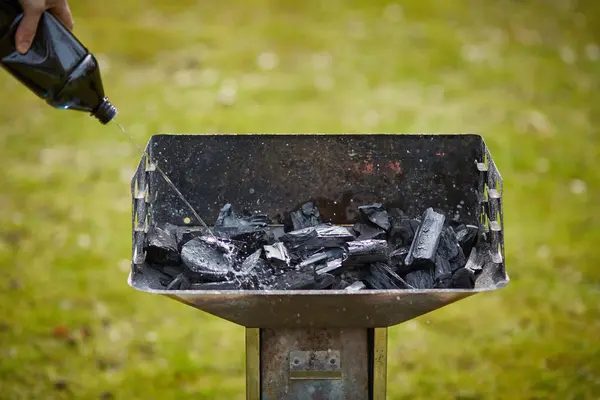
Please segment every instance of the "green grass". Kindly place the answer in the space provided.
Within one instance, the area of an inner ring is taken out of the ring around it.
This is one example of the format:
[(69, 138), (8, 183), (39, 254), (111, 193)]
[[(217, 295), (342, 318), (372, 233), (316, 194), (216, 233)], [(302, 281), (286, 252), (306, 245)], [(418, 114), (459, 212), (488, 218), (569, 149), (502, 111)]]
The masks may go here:
[[(598, 172), (600, 108), (600, 6), (591, 1), (516, 1), (432, 0), (406, 1), (400, 9), (381, 1), (170, 1), (72, 1), (77, 36), (100, 58), (106, 91), (121, 113), (118, 119), (142, 144), (155, 132), (474, 132), (483, 134), (504, 177), (507, 269), (513, 281), (507, 288), (493, 293), (478, 295), (390, 329), (388, 392), (390, 399), (592, 399), (600, 397), (600, 176)], [(102, 126), (84, 114), (51, 109), (4, 73), (0, 74), (0, 268), (0, 399), (108, 398), (109, 392), (117, 399), (244, 399), (243, 329), (159, 296), (144, 295), (129, 288), (126, 282), (130, 243), (129, 181), (140, 156), (114, 126)], [(278, 61), (275, 69), (263, 70), (256, 64), (259, 54), (272, 51)], [(66, 329), (73, 335), (68, 341), (58, 334)]]

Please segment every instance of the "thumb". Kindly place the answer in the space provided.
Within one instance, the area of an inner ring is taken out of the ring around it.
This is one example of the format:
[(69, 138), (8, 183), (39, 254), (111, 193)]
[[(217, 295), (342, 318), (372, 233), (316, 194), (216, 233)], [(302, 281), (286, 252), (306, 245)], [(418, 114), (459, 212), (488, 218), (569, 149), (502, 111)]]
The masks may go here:
[(24, 15), (20, 23), (15, 36), (16, 47), (19, 52), (23, 54), (28, 51), (35, 36), (40, 19), (40, 18), (45, 9), (36, 7), (30, 7), (24, 9)]

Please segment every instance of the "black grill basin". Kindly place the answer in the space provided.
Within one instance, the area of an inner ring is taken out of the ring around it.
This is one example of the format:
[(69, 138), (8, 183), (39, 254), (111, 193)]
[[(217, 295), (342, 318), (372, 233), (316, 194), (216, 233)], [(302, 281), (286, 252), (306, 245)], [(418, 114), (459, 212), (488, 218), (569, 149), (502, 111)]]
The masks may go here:
[[(133, 288), (145, 292), (165, 295), (240, 325), (259, 328), (302, 328), (389, 327), (429, 312), (478, 292), (494, 290), (510, 282), (504, 264), (502, 205), (502, 180), (483, 138), (473, 134), (359, 134), (355, 135), (337, 134), (162, 134), (152, 136), (146, 148), (152, 162), (143, 156), (132, 182), (133, 213), (132, 218), (132, 268), (128, 282)], [(168, 223), (176, 225), (196, 224), (194, 215), (154, 167), (157, 163), (204, 221), (212, 225), (224, 203), (230, 203), (237, 210), (257, 211), (267, 215), (276, 224), (281, 222), (284, 214), (311, 200), (317, 204), (323, 221), (339, 225), (353, 224), (358, 221), (357, 207), (362, 204), (379, 203), (404, 210), (409, 215), (420, 215), (428, 206), (441, 210), (448, 216), (479, 227), (487, 232), (481, 272), (473, 289), (399, 290), (363, 290), (356, 292), (325, 290), (266, 291), (262, 290), (184, 291), (162, 289), (155, 272), (145, 264), (144, 239), (149, 227)]]

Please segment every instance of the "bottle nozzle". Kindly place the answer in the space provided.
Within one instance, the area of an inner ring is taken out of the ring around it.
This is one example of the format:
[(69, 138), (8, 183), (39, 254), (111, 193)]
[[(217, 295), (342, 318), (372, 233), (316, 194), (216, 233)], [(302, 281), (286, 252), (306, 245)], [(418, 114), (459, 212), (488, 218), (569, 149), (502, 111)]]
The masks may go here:
[(103, 100), (96, 108), (91, 114), (98, 119), (102, 124), (106, 124), (112, 120), (118, 113), (118, 111), (108, 100), (108, 98), (104, 98)]

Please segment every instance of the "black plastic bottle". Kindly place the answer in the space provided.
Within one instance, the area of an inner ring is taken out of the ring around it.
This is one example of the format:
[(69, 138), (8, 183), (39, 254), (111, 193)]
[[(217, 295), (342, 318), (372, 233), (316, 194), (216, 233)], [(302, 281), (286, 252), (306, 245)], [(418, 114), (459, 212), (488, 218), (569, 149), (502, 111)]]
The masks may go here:
[(88, 112), (98, 119), (102, 124), (106, 124), (116, 116), (117, 110), (105, 96), (97, 60), (59, 20), (49, 12), (43, 13), (34, 39), (30, 49), (26, 54), (19, 53), (15, 46), (15, 33), (24, 13), (17, 0), (0, 0), (0, 65), (37, 95), (53, 107)]

